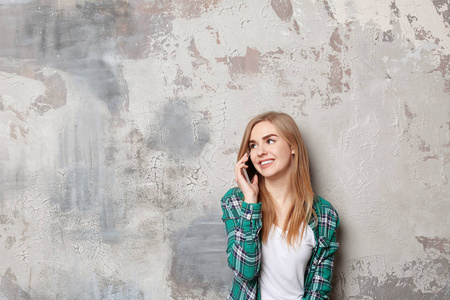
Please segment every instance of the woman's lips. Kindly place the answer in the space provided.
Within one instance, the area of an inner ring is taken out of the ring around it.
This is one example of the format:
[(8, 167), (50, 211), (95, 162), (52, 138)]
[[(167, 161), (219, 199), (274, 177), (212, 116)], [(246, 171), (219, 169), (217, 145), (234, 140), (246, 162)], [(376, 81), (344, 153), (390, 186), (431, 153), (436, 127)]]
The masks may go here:
[(264, 160), (260, 162), (259, 163), (261, 167), (262, 169), (263, 167), (263, 169), (268, 167), (272, 164), (274, 160), (272, 159), (267, 159), (269, 160)]

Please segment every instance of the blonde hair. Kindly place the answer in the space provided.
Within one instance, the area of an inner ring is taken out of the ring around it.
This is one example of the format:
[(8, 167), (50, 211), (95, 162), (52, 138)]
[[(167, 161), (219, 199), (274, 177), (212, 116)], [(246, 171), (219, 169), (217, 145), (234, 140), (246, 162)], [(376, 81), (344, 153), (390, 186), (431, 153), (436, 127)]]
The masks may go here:
[[(289, 245), (293, 246), (298, 237), (300, 236), (300, 242), (312, 214), (315, 218), (313, 207), (314, 194), (312, 188), (309, 169), (309, 164), (307, 151), (298, 127), (294, 120), (288, 114), (270, 111), (259, 115), (253, 118), (248, 124), (245, 130), (238, 154), (238, 161), (247, 152), (249, 152), (249, 142), (252, 130), (256, 124), (265, 121), (272, 123), (280, 135), (294, 150), (290, 180), (290, 191), (293, 202), (283, 226), (283, 230), (287, 231), (286, 240)], [(276, 205), (265, 185), (264, 177), (257, 173), (259, 181), (259, 190), (258, 201), (262, 203), (262, 220), (263, 224), (261, 232), (262, 241), (266, 242), (272, 226), (276, 224)]]

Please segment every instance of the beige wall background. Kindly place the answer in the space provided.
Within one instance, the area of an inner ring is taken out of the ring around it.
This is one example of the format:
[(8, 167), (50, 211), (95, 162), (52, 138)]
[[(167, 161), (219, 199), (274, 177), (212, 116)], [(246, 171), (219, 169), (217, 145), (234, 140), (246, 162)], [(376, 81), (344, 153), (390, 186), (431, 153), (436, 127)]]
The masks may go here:
[(226, 264), (226, 243), (219, 202), (226, 190), (234, 185), (233, 167), (244, 126), (253, 115), (269, 110), (288, 112), (296, 119), (308, 148), (315, 191), (334, 205), (342, 218), (338, 238), (341, 246), (335, 263), (333, 299), (448, 299), (450, 295), (449, 163), (450, 159), (450, 8), (447, 0), (345, 0), (260, 0), (86, 1), (80, 0), (0, 1), (0, 299), (225, 299), (233, 277)]

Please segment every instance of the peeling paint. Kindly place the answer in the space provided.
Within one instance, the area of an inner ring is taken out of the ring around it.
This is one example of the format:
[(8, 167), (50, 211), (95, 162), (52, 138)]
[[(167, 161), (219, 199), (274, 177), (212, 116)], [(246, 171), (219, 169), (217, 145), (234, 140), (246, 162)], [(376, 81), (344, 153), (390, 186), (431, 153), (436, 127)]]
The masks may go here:
[(209, 62), (209, 61), (203, 57), (201, 55), (196, 46), (195, 41), (196, 40), (192, 39), (189, 48), (188, 46), (188, 50), (191, 52), (191, 56), (194, 57), (195, 57), (195, 61), (192, 61), (192, 66), (195, 68), (193, 69), (198, 69), (201, 65), (210, 63)]
[(290, 0), (271, 0), (271, 5), (278, 17), (283, 21), (288, 21), (291, 19), (293, 12), (292, 4)]
[(343, 42), (340, 36), (338, 27), (336, 28), (330, 38), (330, 45), (333, 49), (335, 51), (340, 53), (341, 52), (341, 48), (343, 44)]
[(393, 12), (395, 16), (398, 17), (399, 17), (399, 10), (397, 6), (395, 1), (392, 1), (391, 4), (390, 9), (391, 7), (392, 14)]
[(333, 12), (329, 3), (328, 0), (323, 0), (323, 3), (328, 14), (330, 18), (335, 19)]
[(395, 39), (394, 38), (392, 30), (388, 30), (388, 31), (383, 32), (383, 42), (391, 42)]
[(342, 91), (343, 69), (340, 61), (337, 56), (329, 55), (327, 60), (331, 63), (329, 81), (329, 85), (332, 93), (341, 93)]
[(430, 73), (438, 71), (439, 72), (441, 72), (442, 76), (444, 79), (444, 90), (446, 93), (450, 93), (450, 55), (441, 55), (440, 58), (440, 62), (438, 67), (430, 71)]
[(416, 114), (412, 112), (407, 104), (405, 104), (405, 114), (408, 119), (412, 119), (417, 116)]
[(430, 152), (431, 149), (429, 145), (428, 146), (424, 140), (421, 140), (421, 144), (419, 146), (419, 150), (423, 152)]
[(429, 251), (427, 250), (435, 249), (442, 253), (442, 254), (446, 255), (450, 254), (450, 239), (448, 239), (437, 237), (429, 238), (431, 237), (421, 236), (416, 236), (417, 241), (423, 245), (424, 249), (424, 251)]
[(450, 74), (450, 54), (448, 55), (444, 55), (440, 56), (440, 61), (439, 66), (435, 69), (431, 70), (430, 73), (436, 71), (441, 72), (442, 76), (445, 77), (446, 77), (447, 74)]
[(296, 30), (296, 33), (300, 35), (300, 28), (296, 20), (294, 20), (294, 26), (293, 24), (294, 28), (295, 32)]
[(238, 56), (230, 58), (230, 71), (233, 73), (238, 73), (251, 74), (258, 73), (259, 69), (259, 64), (261, 53), (257, 50), (248, 47), (245, 56), (243, 57)]
[(449, 28), (450, 26), (450, 6), (448, 2), (449, 1), (441, 0), (432, 0), (438, 14), (442, 14), (443, 19), (446, 27)]
[(409, 14), (408, 13), (407, 18), (409, 22), (413, 28), (414, 29), (416, 38), (420, 41), (431, 41), (435, 43), (435, 44), (439, 44), (440, 40), (439, 38), (434, 37), (431, 31), (426, 31), (423, 26), (419, 26), (415, 25), (418, 23), (418, 18), (413, 15)]

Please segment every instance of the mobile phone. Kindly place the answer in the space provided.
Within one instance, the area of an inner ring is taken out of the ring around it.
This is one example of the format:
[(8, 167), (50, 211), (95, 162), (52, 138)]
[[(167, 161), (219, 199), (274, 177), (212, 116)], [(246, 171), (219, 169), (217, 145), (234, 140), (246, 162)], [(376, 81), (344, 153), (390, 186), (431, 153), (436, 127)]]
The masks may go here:
[(254, 166), (252, 162), (249, 153), (247, 162), (245, 163), (248, 167), (246, 170), (244, 167), (243, 172), (243, 173), (248, 183), (251, 184), (251, 181), (254, 177), (257, 172), (257, 171)]

